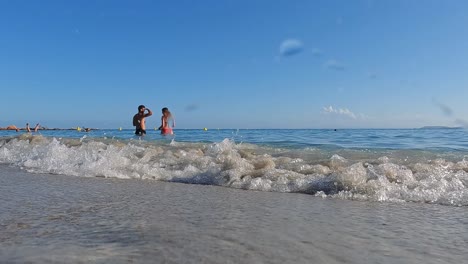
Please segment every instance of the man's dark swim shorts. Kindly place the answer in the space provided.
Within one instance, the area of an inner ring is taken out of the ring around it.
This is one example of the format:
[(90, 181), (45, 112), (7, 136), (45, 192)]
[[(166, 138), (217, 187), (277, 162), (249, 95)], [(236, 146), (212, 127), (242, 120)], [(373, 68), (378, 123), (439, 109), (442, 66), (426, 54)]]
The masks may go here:
[(139, 128), (137, 128), (135, 132), (135, 135), (142, 135), (146, 134), (146, 130)]

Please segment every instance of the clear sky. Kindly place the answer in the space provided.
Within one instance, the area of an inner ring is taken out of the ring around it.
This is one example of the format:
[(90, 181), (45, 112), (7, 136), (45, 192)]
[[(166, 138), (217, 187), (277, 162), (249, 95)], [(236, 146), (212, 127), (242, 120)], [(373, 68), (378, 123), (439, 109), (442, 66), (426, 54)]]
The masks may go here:
[(468, 122), (468, 0), (437, 0), (383, 0), (301, 1), (289, 0), (117, 1), (113, 0), (71, 1), (0, 0), (0, 127), (12, 124), (23, 127), (26, 122), (53, 127), (87, 126), (101, 128), (132, 127), (132, 117), (137, 111), (137, 106), (143, 104), (155, 111), (147, 121), (150, 127), (159, 127), (161, 108), (167, 106), (176, 116), (178, 128), (401, 128), (434, 125), (460, 126)]

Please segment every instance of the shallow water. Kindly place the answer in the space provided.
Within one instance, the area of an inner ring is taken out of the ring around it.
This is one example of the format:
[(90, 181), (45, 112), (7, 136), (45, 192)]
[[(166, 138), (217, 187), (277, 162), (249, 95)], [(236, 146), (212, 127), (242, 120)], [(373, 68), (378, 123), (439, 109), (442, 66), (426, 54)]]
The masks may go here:
[[(138, 137), (133, 134), (134, 130), (103, 129), (93, 130), (89, 133), (72, 130), (41, 130), (37, 133), (47, 137), (66, 138), (103, 138), (127, 140), (166, 141), (174, 140), (180, 142), (220, 142), (227, 138), (239, 143), (243, 142), (274, 147), (298, 148), (317, 147), (336, 149), (336, 148), (402, 149), (419, 149), (468, 151), (468, 130), (459, 128), (439, 129), (336, 129), (281, 129), (210, 129), (206, 131), (199, 129), (175, 129), (175, 136), (161, 136), (157, 130), (148, 130), (148, 134), (143, 138)], [(16, 136), (25, 132), (0, 131), (0, 136)]]
[(411, 203), (385, 203), (328, 199), (303, 194), (248, 191), (205, 185), (170, 183), (150, 180), (89, 178), (58, 175), (31, 174), (12, 167), (0, 166), (0, 261), (6, 263), (48, 263), (52, 262), (69, 263), (126, 263), (130, 262), (147, 263), (161, 262), (168, 263), (464, 263), (468, 256), (468, 221), (466, 217), (466, 207), (457, 207)]

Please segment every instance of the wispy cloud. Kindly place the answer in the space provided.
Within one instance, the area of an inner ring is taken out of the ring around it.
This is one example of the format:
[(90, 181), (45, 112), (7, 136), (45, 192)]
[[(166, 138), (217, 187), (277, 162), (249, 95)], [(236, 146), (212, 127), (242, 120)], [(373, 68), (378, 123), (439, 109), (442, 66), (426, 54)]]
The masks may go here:
[(330, 114), (335, 115), (342, 116), (353, 119), (366, 119), (366, 116), (362, 114), (356, 114), (348, 109), (349, 108), (334, 108), (332, 105), (325, 107), (322, 108), (323, 111), (321, 112), (325, 114)]
[(280, 44), (279, 51), (280, 55), (285, 57), (288, 56), (292, 56), (298, 54), (302, 52), (304, 48), (304, 44), (300, 40), (296, 39), (286, 39)]
[(448, 116), (452, 116), (453, 115), (453, 111), (450, 107), (439, 102), (434, 99), (433, 98), (433, 102), (444, 114), (444, 115)]
[(468, 122), (464, 120), (460, 119), (457, 119), (456, 118), (455, 123), (464, 127), (464, 128), (468, 128)]
[(332, 59), (325, 62), (324, 66), (329, 69), (340, 71), (346, 70), (345, 69), (345, 65), (340, 62), (336, 60)]
[(377, 79), (377, 74), (374, 72), (368, 72), (368, 74), (367, 74), (370, 79)]
[(468, 122), (460, 118), (457, 118), (457, 117), (451, 107), (439, 102), (434, 98), (433, 99), (433, 104), (437, 106), (442, 112), (445, 116), (455, 118), (454, 123), (458, 125), (465, 127), (463, 128), (468, 128)]
[(191, 105), (188, 105), (185, 107), (185, 111), (188, 112), (194, 111), (199, 109), (199, 106), (196, 104), (190, 104)]

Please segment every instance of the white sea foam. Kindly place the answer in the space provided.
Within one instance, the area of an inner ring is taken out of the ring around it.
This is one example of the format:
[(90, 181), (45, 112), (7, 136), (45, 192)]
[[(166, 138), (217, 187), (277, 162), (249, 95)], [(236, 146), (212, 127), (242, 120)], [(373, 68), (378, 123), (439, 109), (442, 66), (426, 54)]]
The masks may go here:
[(121, 141), (106, 139), (61, 139), (27, 135), (14, 138), (3, 138), (0, 142), (0, 163), (17, 166), (34, 173), (48, 173), (87, 177), (100, 177), (149, 179), (197, 184), (204, 184), (263, 191), (308, 193), (323, 197), (332, 197), (346, 199), (399, 202), (408, 201), (463, 206), (468, 205), (468, 163), (462, 155), (456, 160), (447, 160), (442, 158), (424, 159), (420, 152), (395, 154), (389, 157), (378, 153), (357, 153), (342, 151), (338, 153), (323, 151), (319, 149), (288, 151), (277, 148), (268, 148), (250, 144), (238, 144), (228, 139), (215, 143), (184, 143), (174, 141), (170, 143), (153, 143), (133, 140)]

